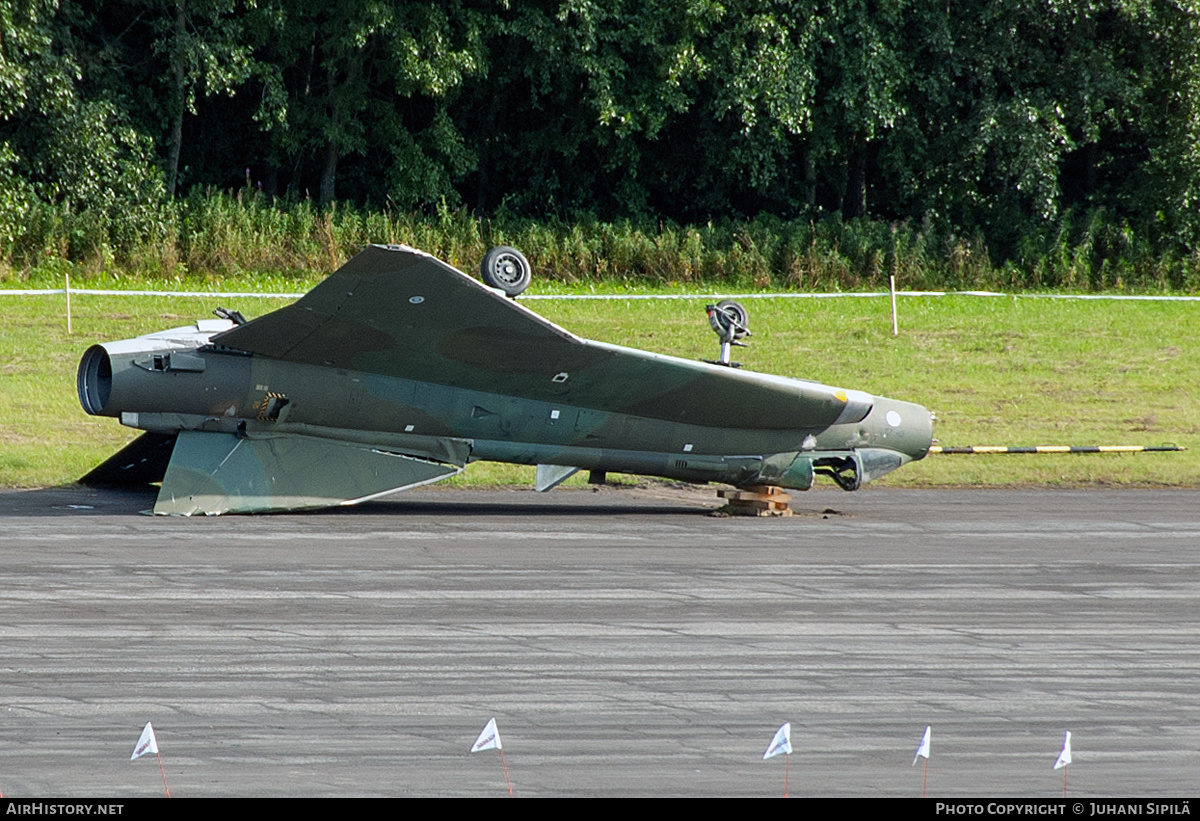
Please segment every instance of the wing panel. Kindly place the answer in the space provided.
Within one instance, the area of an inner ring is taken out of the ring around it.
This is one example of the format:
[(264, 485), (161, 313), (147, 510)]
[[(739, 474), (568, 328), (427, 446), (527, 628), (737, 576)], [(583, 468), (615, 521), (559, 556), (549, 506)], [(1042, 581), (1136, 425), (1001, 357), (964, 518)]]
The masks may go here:
[(343, 358), (398, 348), (420, 350), (447, 334), (467, 328), (488, 328), (546, 341), (577, 338), (433, 257), (406, 247), (369, 246), (297, 302), (213, 338), (214, 343), (290, 361), (323, 364), (331, 354)]
[(510, 396), (708, 426), (768, 429), (825, 426), (837, 419), (847, 403), (829, 388), (582, 340), (435, 258), (410, 248), (369, 246), (296, 303), (212, 338), (214, 343), (277, 359), (352, 370)]
[(610, 357), (608, 353), (585, 348), (578, 338), (442, 262), (413, 249), (368, 247), (297, 302), (213, 338), (213, 343), (282, 360), (343, 368), (458, 387), (496, 391), (512, 395), (559, 396), (550, 378), (564, 367), (576, 369)]

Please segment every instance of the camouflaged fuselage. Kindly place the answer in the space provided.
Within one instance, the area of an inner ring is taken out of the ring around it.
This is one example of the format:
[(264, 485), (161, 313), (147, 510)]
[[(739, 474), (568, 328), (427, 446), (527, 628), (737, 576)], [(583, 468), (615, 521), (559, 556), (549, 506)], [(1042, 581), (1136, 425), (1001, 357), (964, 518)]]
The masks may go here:
[[(79, 392), (84, 408), (153, 433), (156, 458), (140, 456), (138, 447), (113, 459), (163, 467), (157, 512), (182, 513), (292, 509), (353, 502), (452, 475), (469, 461), (487, 460), (645, 474), (687, 480), (809, 488), (815, 473), (827, 473), (849, 490), (927, 453), (932, 437), (930, 413), (917, 405), (803, 381), (739, 370), (581, 339), (430, 256), (406, 247), (372, 247), (358, 255), (301, 300), (244, 325), (208, 320), (198, 326), (90, 348), (80, 365)], [(88, 476), (94, 481), (120, 480), (122, 467), (109, 461)]]

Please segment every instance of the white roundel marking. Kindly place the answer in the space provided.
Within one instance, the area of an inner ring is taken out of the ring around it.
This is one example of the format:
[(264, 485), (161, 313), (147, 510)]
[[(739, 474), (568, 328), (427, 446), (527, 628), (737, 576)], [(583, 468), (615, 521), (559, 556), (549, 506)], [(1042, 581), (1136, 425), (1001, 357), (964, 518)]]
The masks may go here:
[(899, 427), (901, 423), (901, 417), (899, 413), (895, 411), (888, 411), (885, 417), (887, 424), (892, 427)]
[(421, 304), (424, 300), (424, 296), (414, 296), (409, 298), (409, 302), (413, 304)]

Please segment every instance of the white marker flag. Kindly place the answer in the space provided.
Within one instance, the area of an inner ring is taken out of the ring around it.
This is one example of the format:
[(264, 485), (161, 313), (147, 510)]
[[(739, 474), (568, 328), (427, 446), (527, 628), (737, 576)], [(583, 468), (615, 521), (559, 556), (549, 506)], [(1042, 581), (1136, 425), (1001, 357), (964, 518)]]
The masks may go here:
[(1062, 749), (1054, 766), (1055, 771), (1056, 770), (1072, 763), (1071, 748), (1071, 731), (1066, 731), (1063, 749)]
[(920, 744), (916, 751), (913, 762), (914, 767), (918, 759), (924, 757), (927, 761), (930, 756), (931, 727), (927, 726)]
[(781, 726), (774, 736), (763, 757), (765, 760), (780, 754), (790, 754), (793, 752), (790, 740), (790, 722)]
[(490, 749), (502, 749), (501, 741), (494, 716), (489, 721), (479, 736), (471, 749), (472, 753)]
[(154, 731), (151, 723), (147, 722), (136, 745), (130, 760), (135, 760), (145, 754), (150, 753), (158, 754), (159, 752)]

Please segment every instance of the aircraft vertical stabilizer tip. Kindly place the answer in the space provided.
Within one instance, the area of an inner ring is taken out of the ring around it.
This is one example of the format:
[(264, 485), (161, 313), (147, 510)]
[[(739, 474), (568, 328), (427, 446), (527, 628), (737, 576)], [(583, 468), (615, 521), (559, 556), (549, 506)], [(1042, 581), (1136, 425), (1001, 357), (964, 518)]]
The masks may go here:
[[(692, 482), (808, 489), (819, 475), (850, 491), (928, 453), (932, 439), (931, 415), (922, 406), (812, 382), (729, 367), (675, 357), (579, 338), (513, 300), (529, 283), (529, 263), (519, 251), (503, 246), (490, 250), (480, 266), (487, 286), (424, 252), (404, 246), (368, 246), (295, 303), (252, 320), (222, 307), (218, 318), (129, 340), (92, 345), (82, 356), (76, 380), (81, 405), (88, 414), (113, 417), (146, 433), (83, 478), (89, 484), (161, 484), (154, 513), (178, 515), (267, 512), (352, 504), (453, 476), (472, 461), (487, 460), (537, 466), (537, 489), (548, 490), (581, 469), (593, 479), (618, 471)], [(709, 318), (726, 347), (749, 335), (746, 313), (737, 303), (717, 303)]]

